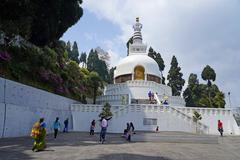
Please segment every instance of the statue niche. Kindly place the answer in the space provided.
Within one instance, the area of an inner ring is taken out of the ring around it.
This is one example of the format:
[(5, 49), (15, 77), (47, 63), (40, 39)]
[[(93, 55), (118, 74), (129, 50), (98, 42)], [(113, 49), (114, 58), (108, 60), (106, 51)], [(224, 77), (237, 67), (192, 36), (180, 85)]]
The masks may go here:
[(145, 74), (144, 75), (145, 70), (144, 67), (140, 66), (136, 66), (134, 69), (134, 80), (144, 80)]

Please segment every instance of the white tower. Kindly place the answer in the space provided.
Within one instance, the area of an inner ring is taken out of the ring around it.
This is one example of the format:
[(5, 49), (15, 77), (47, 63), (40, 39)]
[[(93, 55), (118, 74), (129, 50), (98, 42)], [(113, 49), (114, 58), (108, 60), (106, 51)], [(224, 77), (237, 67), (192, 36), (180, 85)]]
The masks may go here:
[(136, 22), (133, 26), (134, 31), (133, 38), (133, 43), (129, 45), (129, 55), (138, 54), (145, 54), (145, 55), (147, 54), (146, 49), (147, 51), (147, 45), (142, 43), (142, 35), (141, 33), (142, 25), (139, 21), (139, 18), (136, 18)]

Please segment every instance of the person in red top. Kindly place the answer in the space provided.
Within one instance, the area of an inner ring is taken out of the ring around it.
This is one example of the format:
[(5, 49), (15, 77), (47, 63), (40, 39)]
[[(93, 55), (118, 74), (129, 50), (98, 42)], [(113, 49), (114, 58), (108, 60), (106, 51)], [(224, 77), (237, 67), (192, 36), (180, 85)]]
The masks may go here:
[(223, 136), (223, 125), (221, 121), (219, 119), (218, 121), (218, 131), (219, 131), (221, 136)]

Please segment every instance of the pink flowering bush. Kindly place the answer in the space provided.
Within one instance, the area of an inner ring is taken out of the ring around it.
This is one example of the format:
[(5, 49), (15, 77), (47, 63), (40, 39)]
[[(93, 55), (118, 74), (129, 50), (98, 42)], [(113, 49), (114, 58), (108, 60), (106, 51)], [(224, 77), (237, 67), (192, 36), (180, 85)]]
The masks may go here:
[(0, 61), (2, 61), (9, 62), (11, 59), (11, 57), (9, 53), (5, 51), (0, 51)]

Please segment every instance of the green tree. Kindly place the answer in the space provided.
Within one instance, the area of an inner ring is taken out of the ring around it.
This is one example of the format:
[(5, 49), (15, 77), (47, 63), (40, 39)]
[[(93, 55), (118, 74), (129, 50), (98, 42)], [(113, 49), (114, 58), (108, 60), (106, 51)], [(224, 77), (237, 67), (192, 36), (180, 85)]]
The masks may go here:
[(199, 81), (196, 74), (191, 73), (188, 80), (188, 85), (184, 92), (183, 91), (183, 96), (185, 100), (186, 104), (186, 106), (198, 106), (198, 103), (201, 95), (200, 92), (199, 85)]
[(207, 88), (208, 92), (208, 96), (209, 106), (212, 107), (213, 103), (212, 105), (211, 94), (211, 88), (212, 82), (210, 81), (215, 81), (216, 77), (216, 73), (215, 73), (214, 69), (213, 69), (208, 65), (205, 67), (204, 68), (201, 74), (203, 80), (207, 81), (207, 86), (208, 86)]
[(197, 132), (198, 124), (198, 120), (199, 122), (202, 118), (201, 114), (196, 111), (194, 111), (193, 114), (193, 121), (196, 122), (196, 134)]
[(111, 105), (109, 103), (105, 103), (105, 104), (102, 109), (102, 111), (99, 115), (99, 117), (112, 117), (113, 115), (111, 111)]
[(25, 0), (18, 1), (12, 0), (2, 0), (0, 4), (0, 29), (10, 35), (15, 34), (20, 35), (26, 39), (37, 45), (42, 46), (46, 45), (59, 39), (67, 29), (73, 25), (79, 20), (83, 13), (83, 11), (80, 5), (82, 2), (82, 0), (53, 0), (49, 1), (41, 0), (33, 0), (35, 1)]
[(133, 44), (133, 37), (130, 37), (127, 43), (126, 42), (127, 50), (127, 57), (129, 54), (129, 48), (130, 44)]
[(117, 67), (112, 67), (109, 72), (109, 79), (110, 77), (109, 83), (112, 84), (114, 83), (114, 71), (116, 68)]
[(109, 75), (107, 66), (105, 61), (101, 60), (98, 58), (98, 54), (97, 51), (92, 49), (89, 54), (87, 62), (87, 67), (89, 71), (93, 71), (97, 72), (100, 77), (101, 77), (103, 81), (108, 82), (109, 82)]
[(98, 91), (99, 88), (103, 88), (103, 84), (102, 80), (99, 76), (98, 73), (92, 71), (91, 73), (90, 71), (90, 74), (88, 78), (89, 78), (89, 82), (88, 80), (90, 88), (92, 89), (93, 103), (94, 104), (96, 103), (96, 99)]
[(96, 51), (92, 49), (91, 49), (88, 56), (87, 61), (87, 68), (91, 73), (91, 71), (95, 71), (96, 69), (96, 63), (99, 59)]
[(165, 67), (164, 61), (161, 56), (161, 54), (156, 52), (152, 47), (150, 47), (148, 52), (148, 56), (152, 58), (157, 62), (159, 69), (160, 72), (162, 77), (162, 84), (165, 84), (165, 78), (162, 73)]
[(213, 99), (213, 105), (218, 108), (224, 108), (224, 107), (226, 103), (224, 99), (225, 99), (224, 93), (223, 93), (219, 91), (218, 91)]
[(71, 54), (72, 46), (71, 47), (71, 42), (69, 40), (66, 45), (66, 49), (68, 53), (68, 55)]
[(77, 44), (74, 40), (74, 43), (72, 47), (72, 49), (68, 56), (69, 56), (69, 59), (74, 61), (79, 64), (80, 60), (79, 62), (79, 53)]
[(168, 74), (167, 78), (169, 82), (170, 83), (166, 84), (172, 88), (172, 95), (175, 96), (180, 96), (183, 85), (184, 87), (185, 80), (181, 77), (184, 75), (180, 72), (181, 70), (181, 69), (178, 65), (178, 64), (177, 60), (175, 56), (173, 56), (171, 62), (171, 66), (169, 71)]
[(204, 68), (201, 75), (203, 80), (206, 80), (209, 87), (210, 85), (211, 87), (212, 82), (210, 81), (215, 81), (216, 77), (216, 73), (215, 73), (214, 69), (213, 69), (208, 65), (205, 67)]
[(82, 62), (86, 64), (86, 56), (87, 58), (86, 52), (82, 52), (84, 53), (81, 53), (80, 60), (80, 62)]

